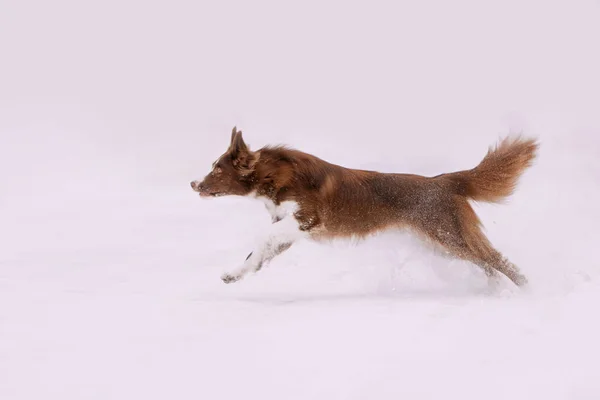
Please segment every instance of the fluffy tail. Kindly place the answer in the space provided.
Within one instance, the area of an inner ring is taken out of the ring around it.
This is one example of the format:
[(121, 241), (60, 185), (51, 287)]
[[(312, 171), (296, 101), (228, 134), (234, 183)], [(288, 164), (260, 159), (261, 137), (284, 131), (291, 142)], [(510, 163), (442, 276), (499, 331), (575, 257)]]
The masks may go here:
[(531, 165), (536, 155), (539, 145), (535, 139), (525, 139), (518, 137), (516, 138), (505, 138), (494, 148), (490, 148), (487, 154), (478, 166), (470, 170), (441, 175), (440, 178), (450, 181), (456, 193), (476, 201), (489, 202), (499, 202), (513, 193), (516, 187), (519, 178), (526, 168)]

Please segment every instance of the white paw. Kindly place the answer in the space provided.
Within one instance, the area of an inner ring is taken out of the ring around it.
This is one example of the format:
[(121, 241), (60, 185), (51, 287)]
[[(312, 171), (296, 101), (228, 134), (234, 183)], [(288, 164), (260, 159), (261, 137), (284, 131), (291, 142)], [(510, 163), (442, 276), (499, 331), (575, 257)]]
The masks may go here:
[(227, 284), (235, 282), (241, 279), (243, 277), (240, 275), (233, 274), (227, 273), (226, 273), (221, 276), (221, 280), (225, 283)]

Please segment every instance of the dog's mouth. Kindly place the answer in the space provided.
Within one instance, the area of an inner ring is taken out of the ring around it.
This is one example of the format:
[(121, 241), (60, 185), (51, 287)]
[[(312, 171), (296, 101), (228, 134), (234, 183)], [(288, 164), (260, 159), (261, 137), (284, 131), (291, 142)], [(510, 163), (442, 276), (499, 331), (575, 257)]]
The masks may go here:
[(218, 197), (223, 196), (226, 194), (222, 192), (203, 190), (205, 191), (200, 191), (198, 192), (200, 197)]

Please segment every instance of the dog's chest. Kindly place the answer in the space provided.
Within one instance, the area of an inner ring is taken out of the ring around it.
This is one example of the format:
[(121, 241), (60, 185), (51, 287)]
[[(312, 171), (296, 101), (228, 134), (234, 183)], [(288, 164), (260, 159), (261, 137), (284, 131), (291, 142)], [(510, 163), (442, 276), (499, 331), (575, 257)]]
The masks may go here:
[(257, 199), (261, 200), (270, 214), (273, 222), (274, 223), (279, 221), (287, 216), (292, 215), (298, 208), (298, 204), (294, 201), (287, 201), (283, 202), (278, 205), (274, 203), (271, 199), (261, 196)]

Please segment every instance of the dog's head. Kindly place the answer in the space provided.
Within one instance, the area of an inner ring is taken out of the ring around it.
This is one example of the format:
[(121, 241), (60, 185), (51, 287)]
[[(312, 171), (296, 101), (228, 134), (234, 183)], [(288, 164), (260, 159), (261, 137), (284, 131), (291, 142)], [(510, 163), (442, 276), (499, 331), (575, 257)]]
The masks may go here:
[(191, 182), (192, 189), (200, 194), (201, 197), (213, 197), (231, 195), (248, 195), (252, 190), (252, 175), (259, 156), (256, 152), (252, 152), (243, 140), (242, 133), (234, 127), (231, 136), (231, 141), (229, 147), (226, 152), (222, 155), (213, 163), (211, 172), (201, 181), (195, 181)]

